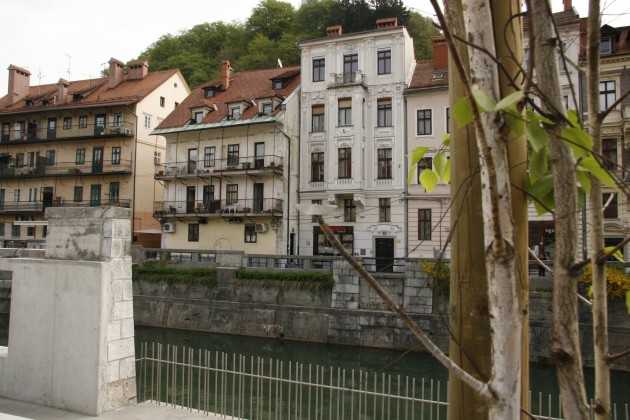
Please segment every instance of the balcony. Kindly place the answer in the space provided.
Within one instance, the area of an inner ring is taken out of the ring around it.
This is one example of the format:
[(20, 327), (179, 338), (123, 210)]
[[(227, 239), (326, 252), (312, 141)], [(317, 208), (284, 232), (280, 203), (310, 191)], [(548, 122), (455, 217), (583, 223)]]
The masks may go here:
[(333, 81), (329, 84), (328, 88), (333, 88), (346, 86), (361, 85), (367, 87), (365, 83), (365, 76), (361, 70), (357, 70), (357, 71), (346, 73), (332, 74)]
[(129, 199), (88, 200), (86, 201), (77, 202), (69, 200), (55, 200), (51, 207), (112, 207), (131, 208), (131, 200)]
[(281, 217), (283, 213), (283, 199), (267, 198), (262, 200), (246, 199), (240, 199), (237, 201), (217, 200), (201, 201), (203, 200), (187, 201), (163, 201), (154, 203), (154, 217), (159, 218), (193, 217), (216, 218), (249, 217)]
[(203, 160), (190, 162), (190, 161), (173, 162), (159, 165), (155, 165), (155, 178), (164, 180), (176, 178), (197, 177), (208, 177), (220, 175), (231, 175), (264, 174), (266, 173), (279, 175), (283, 173), (283, 157), (272, 155), (265, 155), (263, 156), (252, 156), (222, 159)]
[(36, 202), (21, 201), (17, 202), (0, 202), (0, 214), (33, 214), (44, 213), (44, 206), (42, 202)]
[(46, 207), (116, 207), (131, 208), (131, 200), (127, 199), (111, 200), (92, 200), (77, 202), (70, 200), (65, 200), (61, 197), (56, 197), (55, 200), (47, 204), (41, 201), (37, 202), (19, 201), (21, 202), (8, 202), (0, 203), (0, 214), (44, 214)]
[(105, 125), (87, 124), (80, 126), (76, 124), (64, 129), (61, 124), (55, 129), (49, 129), (41, 127), (30, 127), (25, 130), (21, 130), (17, 131), (13, 129), (7, 133), (5, 132), (0, 135), (0, 143), (3, 145), (20, 144), (18, 145), (31, 144), (54, 141), (65, 141), (98, 138), (109, 138), (132, 137), (135, 135), (135, 124), (124, 122), (119, 123), (106, 123)]
[(114, 174), (131, 174), (132, 166), (131, 160), (126, 160), (114, 161), (109, 160), (97, 161), (88, 161), (82, 164), (77, 164), (74, 162), (60, 162), (49, 165), (45, 164), (46, 158), (40, 156), (40, 160), (37, 164), (20, 166), (10, 165), (0, 165), (0, 179), (12, 179), (33, 178), (55, 176), (84, 176)]

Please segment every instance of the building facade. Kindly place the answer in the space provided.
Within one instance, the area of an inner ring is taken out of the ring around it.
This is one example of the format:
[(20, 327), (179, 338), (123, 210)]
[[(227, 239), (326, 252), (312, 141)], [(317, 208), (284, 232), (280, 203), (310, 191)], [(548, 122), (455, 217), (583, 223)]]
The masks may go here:
[(57, 84), (30, 86), (30, 71), (13, 65), (9, 67), (8, 95), (0, 99), (0, 240), (5, 247), (39, 247), (43, 245), (47, 231), (45, 209), (52, 206), (124, 206), (132, 209), (132, 225), (135, 243), (146, 245), (159, 243), (159, 225), (153, 217), (152, 205), (154, 195), (162, 196), (152, 179), (154, 162), (164, 151), (164, 138), (150, 138), (151, 126), (164, 118), (190, 92), (179, 70), (171, 70), (148, 73), (148, 63), (143, 61), (125, 63), (111, 58), (108, 77), (70, 82), (61, 78)]
[[(406, 165), (404, 91), (412, 76), (415, 63), (413, 43), (405, 28), (397, 26), (396, 18), (378, 20), (377, 29), (344, 35), (340, 26), (329, 27), (325, 38), (300, 41), (302, 77), (300, 147), (300, 174), (299, 193), (301, 203), (327, 204), (337, 206), (337, 211), (326, 220), (348, 251), (377, 265), (380, 270), (392, 270), (394, 257), (405, 257), (406, 249), (405, 225), (406, 219), (404, 199), (406, 187), (407, 169)], [(317, 224), (309, 217), (300, 215), (299, 253), (303, 255), (329, 255), (334, 253)]]
[[(415, 173), (408, 186), (407, 201), (408, 220), (407, 227), (408, 257), (433, 258), (443, 254), (447, 259), (450, 255), (449, 241), (451, 208), (450, 207), (450, 186), (440, 181), (430, 194), (420, 185), (419, 178), (424, 169), (433, 169), (433, 159), (437, 152), (443, 148), (443, 141), (445, 134), (449, 133), (450, 117), (448, 83), (448, 48), (444, 37), (433, 37), (433, 60), (421, 61), (417, 62), (412, 80), (405, 92), (407, 129), (407, 149), (406, 153), (409, 157), (417, 147), (428, 147), (425, 157), (420, 160), (415, 168), (408, 168)], [(444, 153), (449, 156), (447, 149)]]
[(176, 110), (167, 117), (152, 133), (166, 138), (166, 160), (156, 167), (155, 179), (164, 185), (164, 197), (155, 202), (154, 215), (161, 223), (163, 233), (162, 246), (166, 248), (224, 250), (241, 250), (248, 253), (291, 254), (296, 253), (297, 216), (296, 212), (299, 145), (299, 97), (300, 75), (299, 67), (280, 68), (241, 72), (234, 72), (228, 61), (223, 61), (220, 77), (195, 88)]

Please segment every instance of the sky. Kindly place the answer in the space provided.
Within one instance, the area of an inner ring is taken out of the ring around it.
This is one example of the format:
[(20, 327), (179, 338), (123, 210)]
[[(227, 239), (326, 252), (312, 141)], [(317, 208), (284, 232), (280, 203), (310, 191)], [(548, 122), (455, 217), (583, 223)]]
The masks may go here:
[[(87, 0), (0, 0), (0, 9), (3, 20), (0, 26), (0, 97), (6, 95), (8, 86), (8, 68), (11, 64), (28, 69), (31, 73), (31, 85), (55, 83), (60, 79), (78, 80), (98, 77), (110, 58), (114, 57), (124, 62), (134, 59), (161, 36), (168, 33), (175, 35), (198, 24), (217, 21), (231, 22), (237, 20), (244, 22), (261, 0), (185, 0), (176, 8), (176, 2), (165, 0), (106, 0), (98, 2)], [(630, 25), (630, 5), (627, 0), (600, 0), (606, 11), (602, 21), (617, 26)], [(425, 15), (431, 16), (433, 10), (428, 0), (404, 0), (406, 6)], [(573, 5), (581, 16), (587, 16), (588, 0), (573, 0)], [(555, 11), (562, 11), (562, 0), (551, 0)], [(285, 0), (297, 8), (302, 0)]]

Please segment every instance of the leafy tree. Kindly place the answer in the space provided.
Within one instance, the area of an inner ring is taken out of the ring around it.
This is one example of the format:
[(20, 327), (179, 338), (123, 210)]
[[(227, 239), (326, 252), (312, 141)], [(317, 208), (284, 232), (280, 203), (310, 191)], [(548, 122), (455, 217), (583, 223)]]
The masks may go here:
[(279, 41), (283, 34), (291, 28), (291, 24), (296, 14), (295, 10), (290, 3), (283, 2), (276, 0), (262, 0), (256, 8), (254, 8), (250, 17), (247, 21), (246, 27), (249, 32), (256, 35), (262, 35), (273, 41)]
[(414, 39), (414, 47), (416, 60), (428, 60), (433, 58), (432, 36), (440, 35), (440, 33), (433, 21), (429, 18), (423, 16), (417, 12), (413, 11), (410, 12), (405, 25), (409, 34)]
[(296, 35), (299, 39), (312, 39), (326, 36), (326, 28), (339, 23), (335, 12), (337, 10), (337, 0), (312, 0), (304, 4), (297, 10), (293, 24), (292, 33)]

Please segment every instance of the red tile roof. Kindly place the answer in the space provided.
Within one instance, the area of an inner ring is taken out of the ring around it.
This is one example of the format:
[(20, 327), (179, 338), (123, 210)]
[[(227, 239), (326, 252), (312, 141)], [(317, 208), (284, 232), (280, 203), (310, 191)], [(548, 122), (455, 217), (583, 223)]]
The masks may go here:
[[(57, 93), (57, 84), (50, 84), (35, 86), (30, 86), (28, 95), (24, 98), (11, 106), (7, 106), (7, 94), (0, 99), (0, 114), (12, 114), (22, 112), (34, 112), (53, 109), (82, 108), (121, 103), (134, 103), (140, 101), (171, 77), (179, 72), (179, 69), (150, 72), (143, 79), (129, 80), (125, 78), (119, 85), (112, 89), (108, 88), (108, 77), (74, 81), (69, 82), (67, 104), (55, 104), (53, 100)], [(73, 101), (73, 95), (81, 94), (84, 99)], [(27, 106), (27, 99), (34, 102), (32, 106)], [(43, 104), (45, 100), (49, 101), (48, 105)]]
[[(216, 123), (225, 119), (229, 113), (228, 104), (243, 102), (248, 106), (238, 120), (247, 120), (257, 115), (259, 111), (258, 106), (250, 106), (259, 99), (276, 97), (283, 100), (300, 86), (300, 67), (294, 67), (276, 68), (237, 72), (231, 77), (228, 90), (216, 89), (214, 97), (204, 98), (204, 88), (212, 87), (217, 88), (222, 85), (220, 77), (209, 81), (195, 88), (191, 93), (156, 129), (177, 128), (189, 124), (191, 117), (191, 108), (200, 107), (206, 107), (210, 110), (201, 123)], [(284, 79), (284, 85), (282, 89), (275, 90), (271, 88), (273, 79)], [(271, 116), (276, 114), (280, 111), (278, 107)]]
[(444, 88), (448, 87), (448, 70), (444, 69), (434, 69), (433, 62), (432, 60), (428, 60), (424, 61), (417, 61), (413, 76), (408, 88), (406, 92), (410, 93), (426, 89), (432, 89), (444, 87)]

